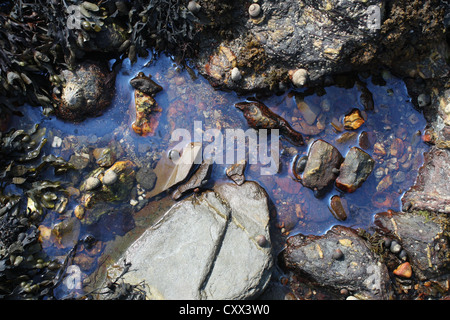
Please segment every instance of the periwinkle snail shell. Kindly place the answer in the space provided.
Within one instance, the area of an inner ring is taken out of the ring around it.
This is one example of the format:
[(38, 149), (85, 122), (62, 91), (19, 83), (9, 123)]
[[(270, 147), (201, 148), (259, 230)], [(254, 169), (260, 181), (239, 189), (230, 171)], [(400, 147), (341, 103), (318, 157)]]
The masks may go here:
[(250, 5), (248, 11), (250, 16), (254, 18), (260, 15), (261, 11), (261, 8), (259, 4), (254, 3)]

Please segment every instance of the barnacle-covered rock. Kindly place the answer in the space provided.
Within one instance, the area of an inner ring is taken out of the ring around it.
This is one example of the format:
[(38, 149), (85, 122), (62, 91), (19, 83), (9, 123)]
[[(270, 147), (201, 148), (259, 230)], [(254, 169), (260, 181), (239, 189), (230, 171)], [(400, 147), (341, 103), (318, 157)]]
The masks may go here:
[(98, 62), (88, 61), (81, 63), (74, 71), (64, 70), (62, 73), (65, 79), (65, 83), (60, 96), (53, 95), (56, 101), (56, 106), (55, 111), (56, 115), (62, 119), (70, 121), (81, 121), (88, 117), (100, 116), (104, 110), (110, 105), (115, 92), (115, 72), (109, 70), (106, 65)]

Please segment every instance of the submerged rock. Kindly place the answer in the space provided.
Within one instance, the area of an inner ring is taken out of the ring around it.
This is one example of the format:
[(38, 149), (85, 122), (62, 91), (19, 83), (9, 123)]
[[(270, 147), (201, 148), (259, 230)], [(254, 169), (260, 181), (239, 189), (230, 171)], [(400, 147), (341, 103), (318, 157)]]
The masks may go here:
[(145, 76), (144, 72), (139, 72), (137, 76), (134, 78), (130, 80), (130, 84), (134, 89), (151, 96), (153, 96), (157, 93), (163, 90), (163, 88), (151, 79), (151, 76)]
[(361, 186), (371, 173), (376, 162), (365, 152), (357, 147), (352, 147), (347, 154), (345, 159), (340, 168), (340, 173), (336, 180), (336, 186), (343, 191), (348, 192), (353, 192)]
[(329, 187), (336, 178), (339, 167), (344, 160), (338, 149), (323, 140), (320, 139), (313, 142), (309, 150), (308, 157), (302, 178), (302, 184), (307, 188), (321, 190)]
[[(283, 262), (287, 269), (295, 273), (299, 279), (313, 283), (332, 292), (339, 292), (344, 288), (360, 298), (369, 299), (388, 299), (392, 294), (388, 269), (385, 265), (380, 263), (376, 255), (371, 251), (363, 238), (353, 229), (342, 226), (335, 226), (323, 236), (306, 236), (301, 234), (288, 238), (286, 249), (282, 252)], [(341, 252), (336, 256), (337, 250)]]
[(159, 124), (159, 119), (162, 110), (157, 103), (155, 99), (151, 96), (138, 90), (135, 90), (135, 100), (136, 120), (132, 123), (132, 127), (134, 132), (142, 136), (152, 136), (154, 135)]
[(240, 186), (228, 183), (215, 186), (213, 191), (207, 191), (196, 197), (192, 196), (180, 201), (165, 214), (160, 221), (146, 230), (126, 251), (116, 264), (108, 268), (108, 275), (113, 278), (122, 272), (123, 260), (131, 264), (129, 271), (122, 276), (126, 283), (135, 284), (145, 281), (149, 299), (246, 299), (258, 296), (266, 286), (270, 278), (272, 265), (268, 202), (266, 192), (256, 182), (246, 182)]
[(228, 167), (226, 171), (226, 175), (238, 185), (242, 185), (245, 181), (245, 177), (244, 172), (246, 167), (247, 161), (244, 159), (237, 163), (233, 164), (229, 167)]
[(347, 204), (347, 201), (336, 195), (330, 199), (330, 210), (333, 215), (337, 220), (344, 221), (346, 220), (348, 215), (349, 211)]
[(266, 106), (262, 102), (253, 101), (251, 102), (244, 102), (238, 103), (234, 106), (242, 111), (246, 119), (248, 124), (251, 128), (258, 129), (279, 129), (281, 134), (293, 144), (296, 145), (303, 145), (304, 143), (303, 136), (298, 132), (293, 129), (287, 121), (272, 111)]
[(363, 118), (359, 109), (354, 109), (344, 117), (344, 128), (347, 130), (355, 130), (362, 126), (365, 122)]
[(55, 95), (54, 97), (57, 104), (55, 112), (58, 117), (65, 120), (74, 121), (81, 121), (88, 117), (100, 116), (104, 110), (110, 105), (115, 92), (115, 72), (108, 69), (106, 65), (97, 62), (89, 61), (84, 61), (74, 71), (66, 70), (62, 72), (65, 82), (60, 97)]

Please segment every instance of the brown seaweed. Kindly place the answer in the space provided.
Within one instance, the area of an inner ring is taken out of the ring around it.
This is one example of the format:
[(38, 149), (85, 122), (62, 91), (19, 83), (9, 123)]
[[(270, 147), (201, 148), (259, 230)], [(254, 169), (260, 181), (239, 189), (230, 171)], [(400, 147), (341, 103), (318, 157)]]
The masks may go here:
[(252, 101), (250, 102), (243, 102), (235, 104), (235, 107), (242, 111), (246, 119), (249, 126), (255, 129), (279, 129), (281, 134), (293, 144), (297, 146), (304, 145), (304, 142), (302, 134), (294, 130), (286, 120), (273, 112), (266, 106), (262, 103), (258, 101)]

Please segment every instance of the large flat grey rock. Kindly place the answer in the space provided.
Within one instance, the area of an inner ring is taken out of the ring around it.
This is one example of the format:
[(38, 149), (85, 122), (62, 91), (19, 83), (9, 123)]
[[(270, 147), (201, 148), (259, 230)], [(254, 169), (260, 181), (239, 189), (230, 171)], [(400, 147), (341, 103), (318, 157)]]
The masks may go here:
[[(108, 275), (114, 279), (122, 272), (124, 263), (131, 263), (131, 267), (123, 277), (124, 281), (131, 284), (145, 283), (147, 287), (147, 296), (151, 299), (247, 299), (257, 296), (266, 286), (270, 279), (272, 262), (269, 228), (269, 214), (266, 193), (256, 182), (246, 182), (242, 185), (226, 184), (217, 186), (214, 191), (207, 191), (198, 196), (192, 196), (181, 201), (174, 206), (154, 225), (146, 230), (126, 251), (116, 264), (108, 268)], [(262, 234), (267, 240), (266, 245), (256, 240)]]

